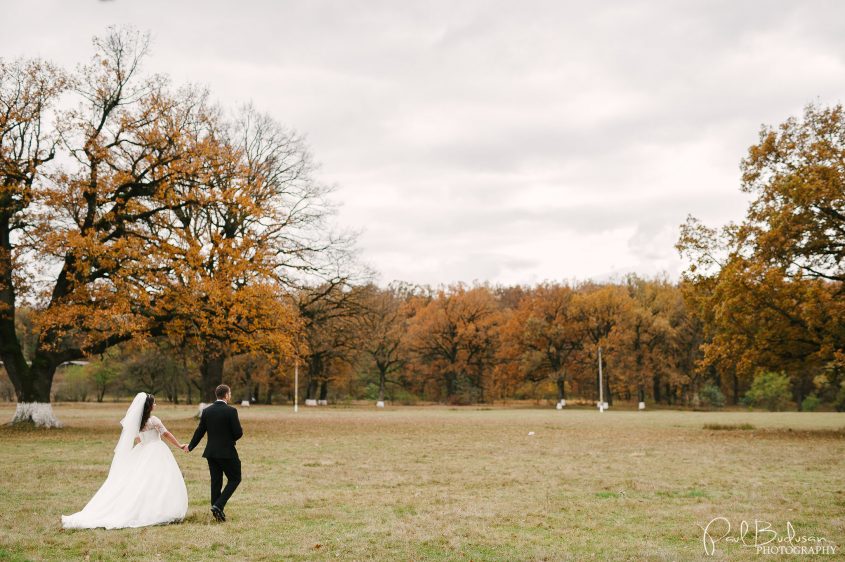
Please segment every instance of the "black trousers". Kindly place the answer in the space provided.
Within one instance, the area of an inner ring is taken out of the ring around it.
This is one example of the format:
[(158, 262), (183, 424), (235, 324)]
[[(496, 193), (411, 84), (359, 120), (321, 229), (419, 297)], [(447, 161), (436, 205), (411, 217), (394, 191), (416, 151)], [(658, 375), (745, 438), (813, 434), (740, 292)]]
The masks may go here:
[[(241, 461), (237, 458), (232, 459), (212, 458), (207, 458), (209, 468), (211, 484), (211, 504), (223, 510), (230, 497), (241, 482)], [(225, 488), (223, 488), (223, 475), (225, 474), (227, 481)]]

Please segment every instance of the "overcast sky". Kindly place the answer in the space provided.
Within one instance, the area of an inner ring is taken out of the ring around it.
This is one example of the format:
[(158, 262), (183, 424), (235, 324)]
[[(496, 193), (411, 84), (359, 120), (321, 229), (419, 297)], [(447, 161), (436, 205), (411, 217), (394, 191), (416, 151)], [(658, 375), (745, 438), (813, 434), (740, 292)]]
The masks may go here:
[(8, 23), (0, 37), (0, 57), (41, 56), (70, 66), (91, 56), (91, 38), (113, 24), (131, 24), (152, 34), (154, 44), (146, 69), (169, 74), (175, 83), (205, 83), (219, 102), (231, 106), (248, 100), (306, 136), (321, 166), (320, 179), (337, 186), (338, 224), (360, 231), (361, 257), (381, 273), (381, 281), (533, 283), (545, 280), (604, 279), (629, 272), (677, 275), (683, 266), (674, 248), (679, 226), (690, 213), (714, 225), (742, 217), (747, 199), (739, 191), (739, 161), (764, 124), (778, 124), (810, 102), (840, 102), (845, 88), (845, 2), (710, 1), (520, 2), (208, 1), (57, 0), (53, 2), (0, 0), (0, 14)]

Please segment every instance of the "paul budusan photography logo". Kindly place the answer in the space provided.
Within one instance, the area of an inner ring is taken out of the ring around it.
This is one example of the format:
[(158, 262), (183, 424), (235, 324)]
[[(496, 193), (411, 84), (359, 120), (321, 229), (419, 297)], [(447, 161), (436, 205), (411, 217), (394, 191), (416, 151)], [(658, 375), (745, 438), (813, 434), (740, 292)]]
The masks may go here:
[(780, 532), (770, 522), (756, 519), (751, 523), (745, 520), (740, 521), (738, 528), (734, 528), (728, 518), (719, 516), (712, 519), (702, 528), (703, 534), (702, 540), (705, 554), (711, 556), (716, 554), (718, 545), (737, 545), (743, 548), (754, 548), (757, 554), (768, 555), (772, 554), (783, 555), (834, 555), (838, 553), (838, 546), (824, 537), (812, 535), (799, 535), (791, 522), (787, 521)]

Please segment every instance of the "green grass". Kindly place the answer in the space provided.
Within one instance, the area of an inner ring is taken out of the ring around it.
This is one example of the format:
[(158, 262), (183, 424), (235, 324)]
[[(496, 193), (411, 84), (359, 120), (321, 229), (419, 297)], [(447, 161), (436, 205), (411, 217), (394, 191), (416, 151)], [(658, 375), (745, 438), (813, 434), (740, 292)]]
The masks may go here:
[[(799, 535), (816, 535), (845, 548), (845, 415), (833, 413), (693, 412), (660, 411), (638, 412), (580, 410), (422, 407), (302, 409), (297, 415), (283, 407), (254, 407), (240, 411), (246, 435), (239, 445), (245, 480), (227, 507), (228, 523), (214, 524), (208, 510), (207, 467), (200, 455), (175, 452), (188, 484), (190, 507), (185, 523), (131, 530), (62, 531), (59, 516), (81, 509), (104, 480), (125, 405), (59, 404), (54, 409), (66, 426), (58, 431), (0, 427), (0, 560), (202, 560), (223, 557), (242, 560), (703, 560), (702, 529), (713, 517), (727, 517), (734, 526), (760, 518), (783, 530), (789, 520)], [(156, 413), (179, 439), (187, 441), (194, 427), (194, 407), (161, 405)], [(757, 560), (755, 550), (719, 543), (716, 560)], [(10, 419), (14, 405), (0, 404), (0, 419)], [(742, 431), (711, 431), (716, 425), (746, 428)]]

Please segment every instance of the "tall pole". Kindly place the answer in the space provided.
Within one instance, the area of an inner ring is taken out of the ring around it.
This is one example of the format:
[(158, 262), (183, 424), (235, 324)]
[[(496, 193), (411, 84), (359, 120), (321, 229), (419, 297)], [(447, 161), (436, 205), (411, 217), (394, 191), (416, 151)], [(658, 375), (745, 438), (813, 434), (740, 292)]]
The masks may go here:
[(601, 350), (600, 346), (598, 350), (599, 374), (599, 409), (602, 413), (604, 409), (603, 392), (602, 361)]
[(294, 406), (294, 412), (297, 413), (298, 411), (298, 361), (295, 361), (295, 383)]

